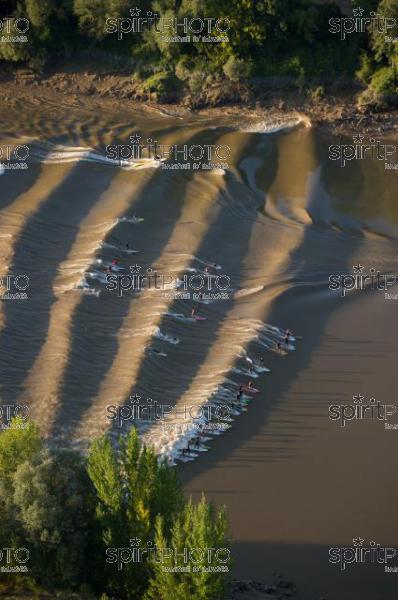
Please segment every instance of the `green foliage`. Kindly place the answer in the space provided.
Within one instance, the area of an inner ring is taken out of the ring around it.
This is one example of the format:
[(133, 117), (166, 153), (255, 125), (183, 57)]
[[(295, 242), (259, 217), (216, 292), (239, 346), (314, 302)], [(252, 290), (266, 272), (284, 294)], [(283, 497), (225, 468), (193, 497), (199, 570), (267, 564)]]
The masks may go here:
[(82, 31), (97, 40), (103, 40), (107, 35), (107, 23), (109, 19), (116, 19), (128, 16), (128, 11), (131, 6), (129, 0), (73, 0), (73, 11), (77, 18), (79, 27)]
[(13, 499), (17, 518), (22, 527), (31, 552), (31, 568), (33, 575), (39, 582), (47, 585), (72, 586), (85, 580), (85, 573), (87, 558), (87, 533), (90, 529), (89, 500), (91, 488), (81, 460), (76, 454), (65, 451), (56, 453), (45, 450), (34, 457), (32, 461), (21, 464), (15, 474), (13, 481), (14, 494)]
[[(152, 449), (141, 446), (136, 430), (132, 429), (126, 437), (120, 437), (114, 445), (106, 435), (94, 441), (87, 459), (72, 451), (45, 449), (36, 426), (15, 418), (12, 427), (0, 433), (0, 506), (2, 517), (0, 525), (0, 547), (25, 548), (29, 551), (29, 576), (11, 575), (6, 580), (17, 589), (38, 590), (38, 586), (77, 589), (88, 596), (92, 589), (104, 600), (115, 595), (122, 600), (139, 600), (162, 584), (164, 575), (152, 560), (126, 562), (122, 569), (107, 560), (107, 550), (129, 548), (134, 537), (143, 549), (155, 542), (191, 548), (220, 548), (229, 544), (224, 510), (218, 513), (204, 500), (197, 506), (185, 502), (176, 472), (164, 462), (159, 462)], [(199, 600), (223, 600), (227, 582), (225, 573), (202, 572), (189, 574), (185, 582), (178, 581), (177, 589)], [(173, 587), (167, 587), (158, 598), (173, 598)], [(175, 576), (170, 578), (170, 585), (175, 586)], [(214, 559), (209, 565), (202, 561), (204, 566), (214, 566)]]
[(376, 11), (383, 19), (377, 27), (373, 27), (370, 33), (368, 52), (361, 57), (361, 67), (357, 73), (358, 78), (369, 85), (359, 97), (359, 104), (372, 106), (377, 109), (384, 109), (390, 106), (398, 104), (398, 46), (393, 40), (397, 35), (398, 11), (398, 0), (380, 0)]
[[(397, 43), (388, 40), (389, 37), (397, 37), (397, 27), (385, 30), (384, 32), (384, 27), (375, 27), (371, 34), (371, 41), (370, 45), (376, 61), (381, 62), (386, 61), (389, 65), (398, 67), (397, 61), (398, 57)], [(395, 23), (398, 23), (398, 0), (382, 0), (379, 4), (377, 11), (377, 13), (388, 19), (395, 19)]]
[(185, 600), (190, 597), (199, 600), (220, 600), (226, 597), (228, 582), (228, 578), (225, 574), (229, 569), (231, 565), (229, 554), (230, 542), (226, 517), (224, 508), (217, 513), (203, 496), (201, 502), (195, 507), (190, 501), (185, 505), (183, 510), (174, 523), (169, 535), (166, 533), (162, 518), (157, 517), (155, 543), (158, 550), (162, 550), (162, 559), (156, 562), (154, 568), (154, 574), (144, 600)]
[(39, 432), (38, 427), (32, 423), (24, 421), (21, 417), (16, 417), (10, 422), (10, 427), (1, 432), (0, 437), (0, 481), (2, 486), (8, 486), (11, 482), (13, 476), (20, 465), (27, 461), (30, 461), (42, 449), (42, 443)]
[(398, 104), (398, 74), (393, 67), (383, 67), (374, 72), (371, 78), (369, 86), (361, 95), (359, 99), (359, 104), (368, 105), (378, 109), (386, 108), (389, 106)]
[[(27, 15), (31, 22), (28, 44), (0, 43), (0, 56), (7, 60), (22, 61), (76, 53), (88, 47), (125, 59), (126, 67), (134, 60), (133, 78), (142, 84), (141, 91), (144, 96), (149, 89), (162, 101), (175, 98), (182, 86), (194, 94), (199, 94), (214, 82), (226, 79), (237, 83), (248, 82), (251, 76), (285, 78), (300, 86), (312, 78), (333, 80), (339, 75), (354, 76), (360, 51), (368, 46), (366, 38), (352, 35), (342, 44), (338, 37), (325, 36), (329, 18), (341, 15), (336, 4), (320, 4), (312, 0), (198, 0), (137, 0), (136, 5), (140, 10), (140, 17), (145, 18), (149, 11), (158, 15), (163, 21), (175, 17), (180, 24), (184, 18), (209, 18), (213, 19), (211, 30), (202, 32), (207, 36), (218, 37), (223, 34), (216, 27), (216, 21), (220, 18), (224, 28), (228, 21), (227, 40), (215, 43), (197, 42), (170, 42), (166, 38), (174, 34), (170, 31), (131, 31), (120, 36), (118, 20), (122, 20), (127, 29), (132, 5), (126, 0), (60, 0), (55, 3), (50, 0), (21, 0), (13, 3), (15, 15)], [(385, 56), (392, 50), (384, 47), (381, 38), (373, 41), (376, 56)], [(398, 0), (383, 0), (382, 4), (394, 4)], [(376, 0), (367, 0), (371, 5)], [(177, 33), (184, 36), (180, 28)]]
[(146, 79), (143, 86), (145, 90), (156, 93), (156, 96), (159, 101), (167, 101), (175, 96), (181, 88), (181, 83), (174, 73), (158, 72)]
[(361, 65), (356, 74), (359, 80), (364, 82), (368, 84), (371, 80), (373, 74), (376, 68), (376, 64), (373, 58), (364, 52), (361, 57)]
[(252, 69), (252, 65), (248, 62), (231, 55), (223, 67), (223, 71), (228, 79), (234, 82), (241, 82), (249, 77)]
[[(164, 463), (159, 464), (156, 456), (151, 449), (141, 447), (136, 429), (132, 428), (129, 434), (124, 438), (120, 437), (115, 447), (106, 436), (93, 443), (88, 459), (88, 472), (97, 494), (96, 516), (102, 539), (102, 556), (105, 556), (105, 548), (117, 548), (129, 546), (131, 539), (139, 539), (142, 546), (153, 540), (156, 515), (161, 515), (169, 530), (175, 517), (183, 505), (183, 497), (181, 487), (173, 470)], [(106, 574), (109, 589), (125, 598), (140, 599), (147, 586), (151, 573), (150, 565), (145, 562), (138, 564), (133, 563), (124, 565), (123, 576), (111, 565), (107, 565)]]

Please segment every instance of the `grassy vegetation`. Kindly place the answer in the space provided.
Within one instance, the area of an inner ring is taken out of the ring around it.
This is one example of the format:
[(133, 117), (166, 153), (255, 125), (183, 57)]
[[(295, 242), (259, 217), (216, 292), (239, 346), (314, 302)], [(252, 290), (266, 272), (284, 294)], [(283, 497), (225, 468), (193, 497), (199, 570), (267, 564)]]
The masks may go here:
[[(24, 63), (37, 70), (60, 59), (77, 57), (84, 52), (100, 53), (112, 62), (131, 71), (132, 79), (144, 90), (150, 90), (161, 101), (173, 101), (185, 91), (195, 93), (229, 81), (250, 84), (261, 79), (264, 83), (270, 78), (278, 78), (300, 89), (357, 80), (367, 87), (360, 101), (378, 107), (395, 105), (398, 97), (397, 84), (398, 44), (386, 41), (385, 33), (377, 30), (351, 33), (344, 40), (330, 32), (329, 19), (350, 18), (352, 14), (343, 14), (338, 3), (321, 3), (310, 0), (187, 0), (137, 0), (134, 5), (141, 11), (130, 13), (131, 3), (126, 0), (2, 0), (0, 10), (4, 17), (29, 19), (26, 44), (11, 40), (0, 43), (0, 58), (9, 62)], [(360, 4), (365, 9), (364, 18), (372, 11), (398, 22), (398, 0), (363, 0)], [(179, 23), (196, 18), (194, 30), (202, 18), (204, 26), (196, 42), (190, 29), (184, 33), (181, 28), (164, 27), (164, 22), (176, 17)], [(201, 35), (220, 36), (225, 29), (228, 41), (205, 43)], [(173, 34), (190, 37), (190, 41), (182, 43), (167, 42), (164, 38)], [(142, 31), (138, 31), (137, 19), (146, 20), (148, 14), (160, 17), (150, 25), (141, 25)], [(395, 27), (387, 32), (393, 36), (398, 34)], [(209, 28), (206, 19), (213, 19)]]

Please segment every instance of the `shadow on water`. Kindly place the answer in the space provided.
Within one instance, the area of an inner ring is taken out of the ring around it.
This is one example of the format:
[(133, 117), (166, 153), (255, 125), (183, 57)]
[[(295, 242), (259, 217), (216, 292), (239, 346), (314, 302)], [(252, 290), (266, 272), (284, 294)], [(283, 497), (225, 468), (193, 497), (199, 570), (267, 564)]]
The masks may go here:
[[(179, 468), (187, 491), (191, 480), (199, 475), (220, 465), (233, 453), (234, 463), (254, 461), (253, 455), (239, 454), (238, 450), (243, 441), (254, 438), (260, 431), (266, 429), (271, 417), (281, 406), (281, 399), (299, 373), (308, 367), (314, 352), (322, 351), (320, 344), (326, 324), (334, 310), (338, 308), (339, 303), (329, 296), (322, 298), (322, 294), (327, 290), (328, 282), (326, 276), (325, 281), (315, 283), (311, 288), (311, 294), (305, 285), (300, 285), (299, 279), (288, 289), (280, 294), (274, 300), (264, 319), (269, 323), (289, 327), (300, 334), (304, 332), (304, 340), (297, 343), (297, 350), (294, 354), (284, 358), (274, 355), (267, 355), (265, 362), (271, 369), (271, 373), (257, 380), (260, 386), (264, 386), (264, 394), (250, 404), (250, 409), (244, 416), (237, 419), (236, 424), (219, 442), (215, 441), (213, 451), (201, 456), (199, 460)], [(330, 272), (345, 271), (353, 254), (361, 245), (361, 237), (345, 235), (335, 232), (325, 234), (316, 227), (310, 225), (305, 228), (303, 238), (299, 246), (290, 253), (288, 271), (295, 274), (306, 273), (306, 279), (311, 278), (311, 273), (318, 270), (321, 263), (325, 269), (325, 260)], [(267, 454), (258, 451), (255, 461), (266, 462), (290, 458), (294, 456), (304, 435), (311, 435), (303, 432), (300, 425), (291, 429), (282, 449), (275, 438), (275, 447), (269, 442)], [(335, 261), (329, 267), (330, 257)], [(265, 435), (273, 436), (274, 432), (270, 431)]]
[[(3, 397), (11, 401), (21, 392), (21, 384), (32, 365), (44, 342), (48, 331), (50, 310), (55, 299), (52, 289), (52, 283), (57, 274), (59, 265), (67, 256), (77, 236), (79, 223), (87, 214), (114, 177), (114, 171), (97, 165), (92, 166), (90, 181), (86, 177), (86, 166), (78, 164), (66, 177), (35, 214), (28, 219), (18, 239), (10, 271), (12, 273), (28, 275), (30, 280), (29, 297), (26, 301), (7, 302), (5, 306), (5, 326), (0, 335), (2, 390)], [(43, 262), (42, 245), (46, 246), (47, 260)], [(29, 302), (29, 311), (26, 310), (25, 302)]]
[[(28, 169), (18, 170), (6, 169), (0, 177), (1, 192), (0, 199), (0, 211), (9, 208), (12, 210), (12, 205), (15, 200), (24, 193), (28, 192), (39, 179), (42, 173), (43, 164), (37, 161), (33, 158), (37, 142), (29, 142), (29, 155), (27, 159), (19, 162), (26, 162)], [(0, 158), (0, 162), (5, 159)]]
[[(127, 294), (119, 298), (110, 293), (103, 292), (99, 298), (84, 297), (74, 313), (71, 331), (72, 347), (64, 375), (64, 383), (53, 428), (53, 437), (68, 435), (91, 407), (99, 390), (102, 381), (111, 367), (118, 349), (117, 335), (129, 310), (132, 300)], [(184, 205), (185, 191), (194, 174), (192, 170), (181, 172), (171, 170), (166, 172), (158, 170), (134, 201), (134, 213), (145, 218), (144, 225), (137, 227), (127, 223), (121, 223), (104, 239), (117, 238), (129, 243), (134, 235), (134, 245), (147, 250), (148, 266), (160, 257), (175, 228)], [(184, 141), (188, 144), (211, 143), (215, 135), (201, 132)], [(100, 331), (97, 324), (100, 318), (101, 324)], [(126, 211), (125, 216), (131, 215), (131, 211)], [(151, 228), (149, 233), (146, 227), (147, 223)]]
[[(257, 220), (256, 201), (245, 185), (231, 177), (226, 176), (226, 189), (220, 192), (217, 201), (219, 207), (216, 217), (209, 226), (195, 253), (200, 257), (206, 256), (213, 257), (225, 256), (222, 273), (233, 273), (233, 281), (231, 285), (235, 288), (239, 286), (243, 278), (243, 261), (249, 249), (253, 226)], [(216, 305), (200, 305), (199, 310), (211, 309), (211, 319), (200, 325), (200, 335), (207, 340), (203, 345), (196, 337), (191, 324), (177, 326), (175, 321), (167, 315), (162, 317), (159, 328), (171, 331), (173, 336), (181, 332), (184, 338), (179, 346), (168, 350), (169, 359), (172, 356), (178, 368), (179, 377), (172, 377), (173, 385), (161, 385), (157, 391), (154, 387), (154, 382), (147, 376), (150, 371), (148, 360), (143, 359), (133, 391), (143, 393), (149, 390), (152, 398), (157, 392), (161, 399), (167, 393), (167, 404), (172, 405), (188, 390), (206, 359), (213, 345), (217, 340), (218, 333), (236, 304), (236, 300), (219, 301)], [(188, 309), (186, 301), (176, 299), (168, 306), (168, 312), (177, 313), (189, 313), (191, 307), (198, 305), (190, 300)], [(274, 147), (275, 153), (269, 171), (269, 183), (271, 184), (277, 165), (277, 153)], [(241, 149), (242, 154), (251, 147), (255, 136), (251, 135), (246, 138), (246, 146)], [(197, 268), (197, 263), (193, 261), (189, 266)], [(236, 213), (242, 210), (238, 222)], [(187, 335), (190, 339), (187, 347)], [(187, 350), (190, 354), (187, 361)]]

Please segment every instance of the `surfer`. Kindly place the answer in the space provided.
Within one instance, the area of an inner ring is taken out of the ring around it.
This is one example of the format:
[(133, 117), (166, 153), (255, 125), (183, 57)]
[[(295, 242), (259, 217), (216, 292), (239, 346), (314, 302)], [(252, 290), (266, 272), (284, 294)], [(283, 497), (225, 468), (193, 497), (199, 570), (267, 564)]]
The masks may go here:
[(288, 329), (285, 334), (284, 340), (284, 344), (287, 345), (289, 344), (289, 341), (290, 333)]
[(276, 347), (277, 352), (280, 354), (282, 353), (281, 343), (279, 342), (277, 342)]
[(196, 309), (194, 306), (191, 311), (191, 318), (194, 318), (196, 314)]
[(148, 349), (149, 352), (152, 353), (162, 356), (167, 356), (166, 354), (154, 347), (150, 346)]
[(251, 379), (248, 383), (247, 387), (250, 389), (254, 388), (253, 387), (253, 383)]

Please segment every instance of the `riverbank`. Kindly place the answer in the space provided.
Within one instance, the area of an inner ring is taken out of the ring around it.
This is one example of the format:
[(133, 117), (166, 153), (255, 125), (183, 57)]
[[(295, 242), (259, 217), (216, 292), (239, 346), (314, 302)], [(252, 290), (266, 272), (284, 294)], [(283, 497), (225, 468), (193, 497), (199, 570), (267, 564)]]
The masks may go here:
[(167, 102), (160, 100), (157, 94), (145, 91), (145, 84), (135, 82), (125, 73), (101, 73), (69, 67), (39, 75), (27, 69), (4, 72), (0, 79), (0, 102), (12, 104), (17, 99), (28, 102), (30, 98), (39, 97), (53, 102), (62, 96), (62, 103), (74, 107), (89, 106), (113, 109), (120, 107), (131, 109), (138, 107), (147, 111), (170, 116), (182, 117), (192, 114), (213, 118), (220, 116), (243, 117), (256, 119), (289, 118), (298, 114), (308, 121), (311, 126), (338, 135), (358, 133), (393, 138), (397, 137), (398, 111), (374, 112), (356, 102), (360, 90), (354, 82), (325, 90), (320, 87), (308, 90), (300, 90), (288, 84), (268, 85), (264, 83), (251, 85), (235, 84), (231, 82), (215, 85), (199, 94), (186, 93), (182, 98), (170, 93)]

